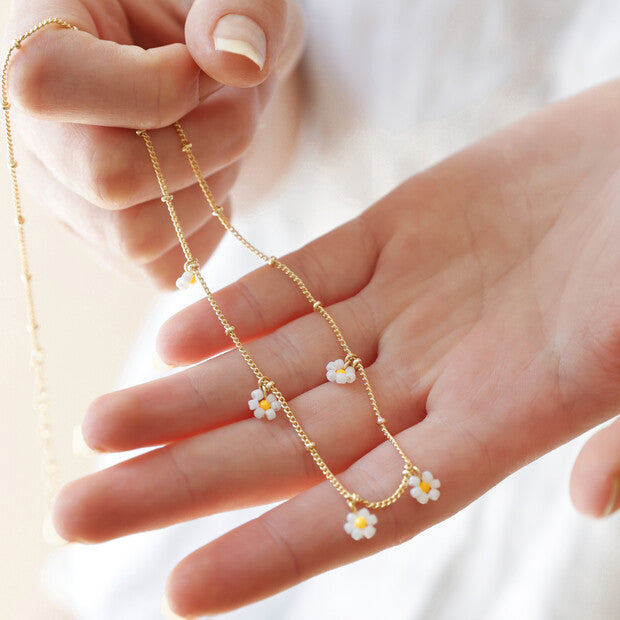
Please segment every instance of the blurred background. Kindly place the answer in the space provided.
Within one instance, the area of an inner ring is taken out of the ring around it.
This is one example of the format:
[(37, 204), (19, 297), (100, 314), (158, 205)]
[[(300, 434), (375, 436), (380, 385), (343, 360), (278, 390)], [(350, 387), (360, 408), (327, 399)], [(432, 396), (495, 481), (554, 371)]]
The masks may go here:
[[(89, 402), (98, 395), (112, 389), (143, 313), (154, 296), (154, 290), (139, 280), (125, 279), (102, 264), (69, 232), (52, 220), (42, 206), (24, 197), (27, 240), (31, 257), (36, 306), (40, 321), (42, 342), (47, 354), (47, 367), (61, 479), (66, 481), (89, 469), (88, 459), (72, 454), (72, 428), (79, 423)], [(53, 619), (52, 613), (39, 595), (39, 563), (49, 548), (39, 535), (45, 513), (44, 488), (40, 465), (40, 452), (32, 401), (32, 377), (29, 370), (30, 341), (26, 329), (26, 311), (12, 202), (3, 125), (0, 153), (0, 261), (2, 277), (0, 291), (0, 407), (2, 418), (2, 448), (0, 452), (0, 531), (2, 539), (0, 570), (0, 619)], [(8, 2), (0, 2), (0, 28), (4, 31)]]

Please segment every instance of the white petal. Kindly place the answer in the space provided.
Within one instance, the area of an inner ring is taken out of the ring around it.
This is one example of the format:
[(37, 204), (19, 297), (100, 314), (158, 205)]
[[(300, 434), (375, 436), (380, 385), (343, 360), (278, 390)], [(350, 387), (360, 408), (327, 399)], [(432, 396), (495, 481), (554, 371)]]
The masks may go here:
[(343, 369), (344, 367), (344, 362), (342, 359), (338, 359), (333, 362), (334, 366), (334, 369), (338, 370), (339, 369)]
[(185, 281), (182, 277), (181, 277), (176, 280), (176, 285), (178, 289), (183, 290), (188, 289), (189, 287), (189, 283)]
[(370, 514), (367, 520), (368, 524), (372, 526), (376, 525), (378, 521), (376, 515), (372, 514)]
[(351, 533), (352, 538), (355, 540), (360, 540), (363, 536), (363, 530), (360, 529), (356, 527), (355, 526)]
[(337, 377), (337, 372), (336, 374), (335, 370), (331, 369), (326, 373), (326, 377), (329, 381), (333, 382), (335, 381)]
[(434, 488), (430, 490), (428, 494), (429, 499), (435, 501), (438, 499), (440, 495), (440, 491)]
[(440, 487), (441, 485), (441, 483), (439, 479), (435, 479), (430, 483), (431, 487), (436, 489)]
[(355, 371), (354, 371), (350, 373), (346, 372), (345, 373), (346, 382), (349, 383), (350, 383), (354, 382), (356, 378)]
[(356, 516), (353, 512), (351, 512), (347, 514), (347, 521), (351, 522), (351, 523), (355, 520)]
[(422, 492), (417, 498), (416, 498), (418, 502), (422, 504), (426, 504), (428, 501), (428, 496), (427, 494)]
[(255, 399), (248, 401), (248, 407), (251, 409), (249, 410), (253, 410), (259, 407), (259, 401)]
[(266, 397), (266, 399), (270, 404), (277, 400), (276, 396), (272, 393), (269, 393)]
[(334, 362), (332, 362), (330, 361), (326, 366), (326, 370), (335, 370), (334, 366)]
[(251, 395), (252, 399), (255, 399), (260, 400), (264, 398), (264, 394), (262, 389), (257, 389), (253, 391), (252, 390)]
[(411, 489), (410, 493), (413, 497), (417, 499), (418, 498), (422, 495), (425, 495), (421, 488), (418, 486), (416, 486)]
[(408, 484), (411, 486), (417, 487), (418, 486), (420, 482), (420, 478), (417, 476), (411, 476), (409, 479)]
[(265, 414), (268, 420), (272, 420), (276, 418), (276, 412), (271, 408), (267, 410), (266, 410)]
[(271, 408), (275, 411), (279, 411), (281, 409), (281, 405), (279, 401), (277, 400), (271, 404)]
[(254, 416), (258, 419), (262, 419), (264, 415), (264, 411), (262, 408), (258, 407), (258, 408), (254, 410)]
[(347, 521), (344, 525), (344, 530), (349, 534), (351, 534), (353, 530), (354, 526), (351, 522)]
[(345, 384), (346, 382), (346, 377), (344, 373), (336, 373), (336, 383), (339, 384)]
[(422, 480), (430, 484), (432, 482), (433, 478), (433, 476), (431, 472), (429, 471), (424, 471), (422, 474)]
[(367, 508), (363, 508), (359, 510), (358, 511), (358, 516), (363, 518), (367, 520), (370, 514), (368, 509)]
[(368, 539), (372, 538), (376, 532), (376, 528), (374, 526), (370, 525), (365, 528), (363, 532), (365, 537)]

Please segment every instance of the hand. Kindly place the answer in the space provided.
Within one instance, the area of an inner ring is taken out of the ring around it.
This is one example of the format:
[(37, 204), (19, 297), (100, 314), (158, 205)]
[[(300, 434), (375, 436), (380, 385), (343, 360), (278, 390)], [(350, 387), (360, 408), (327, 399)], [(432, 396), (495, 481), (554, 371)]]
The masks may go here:
[[(107, 262), (141, 267), (160, 287), (173, 287), (185, 261), (168, 217), (145, 146), (133, 129), (149, 129), (158, 152), (166, 180), (197, 258), (201, 261), (211, 255), (223, 232), (211, 216), (180, 147), (175, 130), (167, 126), (179, 119), (188, 135), (200, 165), (219, 202), (228, 206), (227, 197), (237, 177), (240, 161), (251, 142), (268, 99), (276, 84), (290, 73), (301, 52), (304, 31), (297, 6), (284, 0), (263, 0), (243, 3), (233, 0), (170, 1), (63, 0), (59, 2), (37, 1), (13, 4), (3, 47), (46, 17), (62, 17), (80, 28), (79, 32), (52, 25), (30, 37), (14, 55), (9, 76), (9, 92), (17, 144), (16, 148), (21, 186), (49, 208), (58, 219), (105, 255)], [(252, 18), (257, 25), (252, 32), (259, 54), (253, 61), (241, 54), (215, 50), (213, 34), (220, 33), (219, 40), (242, 36), (235, 31), (221, 29), (220, 17), (236, 12)]]
[[(225, 611), (272, 594), (321, 572), (402, 542), (460, 510), (519, 467), (614, 415), (620, 405), (620, 154), (618, 150), (620, 85), (618, 81), (538, 112), (409, 180), (356, 219), (283, 259), (330, 310), (355, 353), (364, 360), (386, 423), (415, 464), (442, 479), (441, 498), (422, 507), (407, 494), (389, 508), (378, 511), (377, 533), (372, 539), (355, 542), (342, 530), (348, 506), (314, 465), (283, 415), (271, 423), (250, 418), (246, 402), (256, 382), (237, 351), (228, 352), (177, 374), (99, 398), (88, 411), (82, 430), (89, 446), (102, 451), (116, 451), (161, 444), (166, 446), (65, 486), (56, 501), (54, 519), (59, 533), (68, 540), (95, 542), (235, 508), (293, 498), (191, 554), (174, 569), (167, 586), (171, 609), (187, 616)], [(218, 293), (219, 302), (263, 371), (275, 381), (326, 461), (347, 487), (372, 500), (389, 496), (400, 481), (402, 464), (391, 445), (383, 440), (359, 382), (344, 387), (325, 382), (325, 363), (342, 355), (333, 334), (285, 275), (265, 266)], [(160, 331), (159, 352), (168, 363), (189, 364), (226, 350), (230, 343), (205, 300), (174, 316)], [(601, 514), (610, 494), (615, 452), (608, 448), (588, 482), (593, 514)]]

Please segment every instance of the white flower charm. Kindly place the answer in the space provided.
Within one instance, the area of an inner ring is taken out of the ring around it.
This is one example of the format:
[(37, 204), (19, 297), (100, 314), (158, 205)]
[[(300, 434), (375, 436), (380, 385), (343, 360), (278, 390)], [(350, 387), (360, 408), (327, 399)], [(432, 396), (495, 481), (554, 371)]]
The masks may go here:
[(188, 289), (192, 284), (196, 282), (196, 277), (194, 273), (188, 271), (184, 271), (183, 275), (176, 280), (176, 285), (178, 289), (183, 290)]
[(377, 517), (369, 512), (367, 508), (363, 508), (354, 513), (352, 512), (347, 515), (347, 520), (344, 526), (345, 531), (355, 540), (359, 540), (363, 538), (370, 539), (376, 532)]
[(248, 402), (249, 409), (254, 412), (254, 416), (259, 419), (266, 417), (266, 419), (271, 420), (275, 419), (276, 413), (281, 407), (281, 405), (276, 396), (272, 392), (265, 396), (264, 391), (260, 388), (259, 388), (251, 392), (251, 398)]
[(441, 483), (440, 483), (439, 479), (434, 478), (430, 471), (424, 471), (421, 478), (414, 475), (409, 478), (408, 484), (413, 487), (410, 491), (411, 496), (416, 499), (420, 504), (426, 504), (430, 500), (436, 501), (439, 498), (440, 494), (439, 488)]
[(326, 376), (329, 381), (339, 384), (352, 383), (356, 378), (355, 369), (351, 366), (345, 367), (345, 362), (341, 359), (337, 359), (337, 360), (329, 362), (326, 367), (327, 372)]

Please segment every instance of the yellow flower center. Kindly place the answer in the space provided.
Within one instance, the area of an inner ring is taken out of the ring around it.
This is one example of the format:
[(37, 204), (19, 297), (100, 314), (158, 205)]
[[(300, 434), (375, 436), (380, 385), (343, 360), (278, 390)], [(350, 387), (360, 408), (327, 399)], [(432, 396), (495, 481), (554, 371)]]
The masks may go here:
[(339, 369), (335, 371), (337, 372), (335, 373), (339, 373), (343, 374), (345, 373), (345, 369)]
[(364, 517), (357, 517), (354, 522), (355, 527), (356, 527), (360, 529), (364, 529), (367, 525), (367, 523)]
[(430, 488), (430, 484), (424, 481), (421, 481), (419, 485), (419, 486), (422, 490), (424, 493), (428, 493), (431, 487)]
[(271, 408), (271, 404), (265, 399), (264, 399), (260, 401), (259, 406), (265, 411)]
[(193, 284), (196, 282), (196, 276), (193, 272), (192, 275), (192, 277), (190, 283)]

